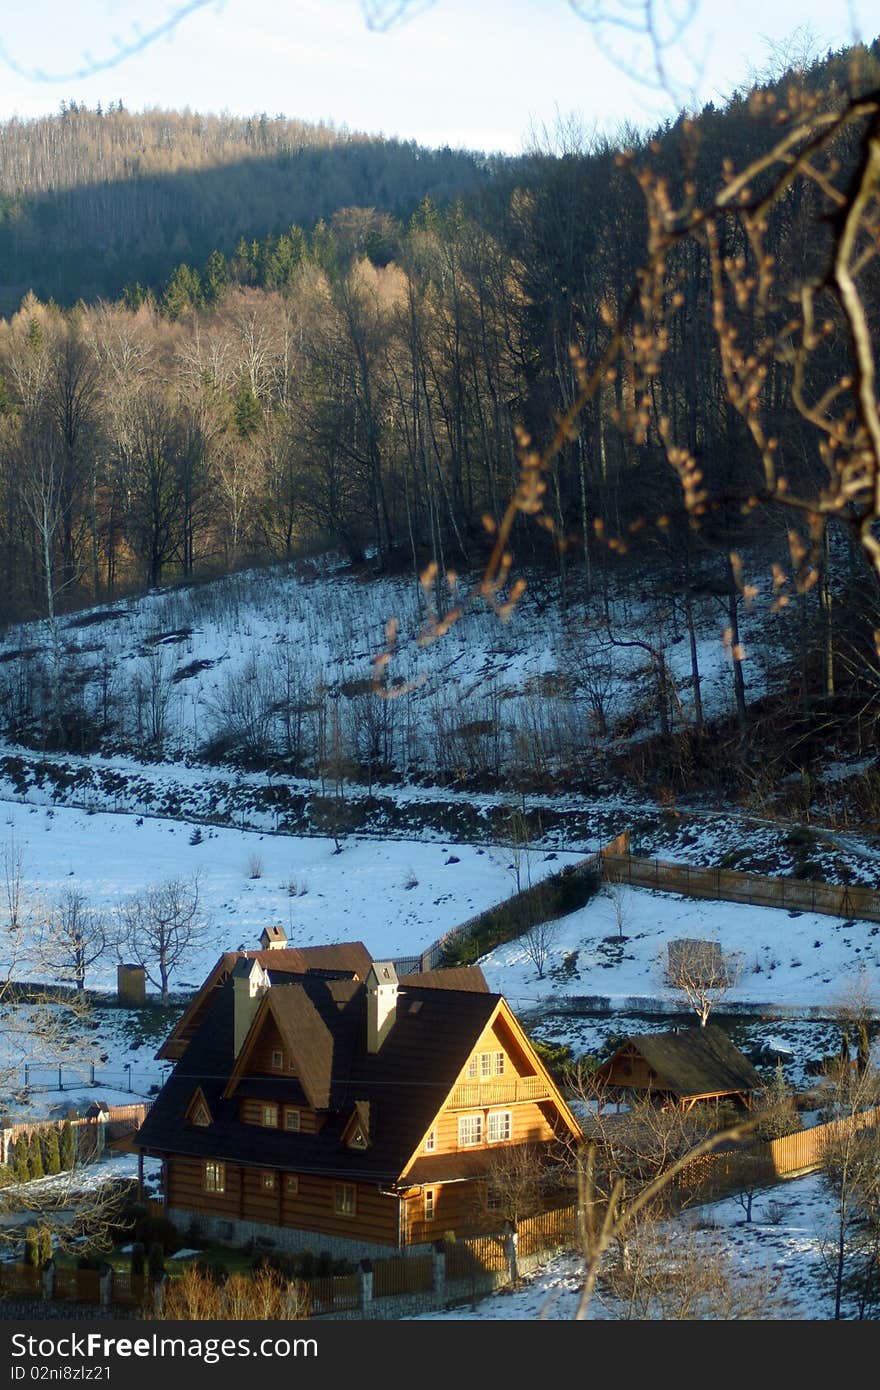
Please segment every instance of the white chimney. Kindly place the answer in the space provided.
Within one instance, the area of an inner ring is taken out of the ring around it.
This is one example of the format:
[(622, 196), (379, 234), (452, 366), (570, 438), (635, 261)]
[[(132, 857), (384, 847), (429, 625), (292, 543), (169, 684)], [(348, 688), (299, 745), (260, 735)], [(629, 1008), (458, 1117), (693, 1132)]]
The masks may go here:
[(395, 1022), (398, 990), (398, 979), (393, 963), (388, 962), (374, 962), (366, 979), (367, 1015), (367, 1052), (373, 1054), (377, 1053), (390, 1032)]
[(233, 1033), (234, 1056), (238, 1056), (257, 1010), (260, 999), (270, 985), (269, 975), (258, 960), (243, 957), (237, 963), (232, 972), (234, 1006)]

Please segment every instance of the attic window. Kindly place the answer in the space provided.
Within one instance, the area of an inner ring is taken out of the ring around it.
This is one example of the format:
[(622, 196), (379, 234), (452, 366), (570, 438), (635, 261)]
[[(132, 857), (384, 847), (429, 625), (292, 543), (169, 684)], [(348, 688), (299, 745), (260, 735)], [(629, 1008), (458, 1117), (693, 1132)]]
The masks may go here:
[(367, 1145), (365, 1136), (361, 1127), (354, 1130), (349, 1142), (349, 1147), (357, 1149), (365, 1149)]
[(412, 1015), (417, 1014), (421, 1009), (424, 1001), (420, 1000), (414, 1000), (410, 1002), (408, 1012)]
[(426, 1152), (434, 1152), (436, 1148), (436, 1137), (435, 1130), (432, 1128), (427, 1136), (424, 1147)]
[(278, 1108), (277, 1104), (264, 1104), (262, 1107), (262, 1125), (266, 1127), (278, 1128)]
[(301, 1128), (301, 1114), (299, 1109), (291, 1108), (285, 1108), (284, 1115), (284, 1126), (286, 1131), (293, 1132), (298, 1132)]
[(277, 1049), (272, 1051), (272, 1067), (277, 1070), (282, 1070), (284, 1065), (284, 1055), (282, 1050)]
[(200, 1100), (196, 1105), (191, 1114), (191, 1120), (194, 1125), (201, 1127), (208, 1127), (211, 1123), (211, 1117), (205, 1102)]

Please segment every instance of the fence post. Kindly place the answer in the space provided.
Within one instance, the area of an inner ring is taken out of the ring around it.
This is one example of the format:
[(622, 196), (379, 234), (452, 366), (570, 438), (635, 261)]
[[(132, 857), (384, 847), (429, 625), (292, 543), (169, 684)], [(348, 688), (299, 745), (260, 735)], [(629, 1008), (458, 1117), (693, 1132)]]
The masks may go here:
[(50, 1259), (43, 1268), (41, 1274), (42, 1296), (44, 1300), (49, 1301), (53, 1300), (55, 1289), (55, 1267), (54, 1260)]
[(518, 1243), (518, 1232), (515, 1224), (511, 1223), (504, 1236), (504, 1244), (505, 1252), (508, 1262), (508, 1271), (511, 1284), (516, 1285), (518, 1281), (518, 1261), (517, 1257)]
[(163, 1270), (154, 1281), (152, 1287), (152, 1298), (153, 1312), (158, 1315), (162, 1313), (164, 1304), (165, 1284), (168, 1277)]
[(363, 1259), (360, 1263), (359, 1269), (360, 1289), (360, 1306), (362, 1310), (368, 1309), (373, 1299), (373, 1262), (369, 1259)]
[(106, 1262), (100, 1266), (98, 1283), (99, 1291), (99, 1302), (100, 1306), (105, 1308), (110, 1306), (112, 1300), (113, 1266)]
[(432, 1251), (432, 1291), (436, 1300), (441, 1303), (445, 1297), (446, 1274), (446, 1248), (444, 1240), (439, 1240), (434, 1243)]

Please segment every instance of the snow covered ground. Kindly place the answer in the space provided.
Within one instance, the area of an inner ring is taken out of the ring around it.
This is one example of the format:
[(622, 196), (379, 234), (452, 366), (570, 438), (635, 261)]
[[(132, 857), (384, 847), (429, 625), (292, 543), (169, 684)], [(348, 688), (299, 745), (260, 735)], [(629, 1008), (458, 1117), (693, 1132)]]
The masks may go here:
[[(344, 838), (338, 854), (333, 839), (279, 835), (224, 828), (203, 828), (201, 843), (191, 844), (193, 825), (178, 820), (8, 805), (0, 808), (0, 847), (19, 857), (28, 892), (49, 906), (56, 904), (68, 887), (80, 890), (91, 906), (109, 911), (148, 886), (198, 874), (206, 925), (188, 962), (173, 983), (177, 989), (199, 985), (220, 951), (255, 945), (264, 926), (281, 923), (293, 944), (305, 945), (362, 939), (377, 958), (417, 954), (446, 931), (516, 891), (509, 854), (500, 849), (454, 843)], [(116, 959), (112, 954), (90, 970), (86, 983), (93, 988), (115, 988)], [(560, 853), (535, 856), (532, 873), (535, 880), (580, 856)]]
[[(738, 1315), (761, 1320), (826, 1320), (833, 1317), (834, 1305), (828, 1262), (836, 1232), (833, 1199), (817, 1173), (760, 1190), (755, 1196), (751, 1222), (746, 1222), (743, 1209), (733, 1196), (695, 1209), (667, 1228), (674, 1242), (702, 1260), (719, 1259), (719, 1250), (736, 1294), (729, 1307), (745, 1309)], [(471, 1305), (427, 1316), (444, 1321), (572, 1320), (578, 1305), (581, 1263), (576, 1254), (565, 1254), (548, 1261), (516, 1290), (502, 1290)], [(660, 1316), (659, 1309), (635, 1311), (621, 1303), (601, 1281), (586, 1316), (592, 1320), (617, 1320), (633, 1317)], [(846, 1305), (847, 1316), (854, 1316), (853, 1306)]]
[(594, 997), (614, 1008), (650, 1007), (653, 1000), (668, 1007), (677, 997), (662, 980), (667, 944), (676, 938), (697, 938), (717, 942), (723, 954), (734, 957), (740, 970), (736, 982), (724, 997), (726, 1003), (787, 1012), (794, 1016), (833, 1011), (855, 993), (880, 1008), (880, 925), (813, 914), (688, 898), (623, 885), (607, 885), (584, 908), (546, 927), (545, 979), (540, 980), (526, 937), (498, 947), (481, 963), (493, 989), (503, 992), (514, 1009), (525, 1012), (572, 998)]

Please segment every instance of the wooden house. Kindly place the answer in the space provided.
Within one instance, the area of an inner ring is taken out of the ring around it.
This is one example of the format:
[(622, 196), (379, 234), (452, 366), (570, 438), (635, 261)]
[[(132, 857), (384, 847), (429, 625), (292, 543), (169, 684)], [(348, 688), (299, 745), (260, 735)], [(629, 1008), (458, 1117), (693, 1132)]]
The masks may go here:
[(732, 1099), (748, 1109), (754, 1092), (763, 1088), (765, 1083), (752, 1065), (719, 1027), (711, 1025), (631, 1036), (596, 1072), (596, 1084), (620, 1095), (627, 1093), (649, 1094), (662, 1102), (676, 1104), (689, 1111), (697, 1102)]
[(177, 1063), (136, 1136), (139, 1152), (162, 1159), (162, 1187), (169, 1218), (228, 1241), (262, 1236), (291, 1249), (307, 1247), (355, 1256), (423, 1246), (456, 1229), (473, 1230), (487, 1210), (485, 1189), (500, 1150), (579, 1139), (579, 1125), (503, 997), (489, 991), (479, 967), (439, 970), (399, 978), (391, 962), (373, 962), (360, 942), (322, 948), (272, 948), (223, 956), (158, 1054)]

